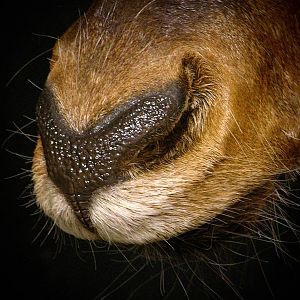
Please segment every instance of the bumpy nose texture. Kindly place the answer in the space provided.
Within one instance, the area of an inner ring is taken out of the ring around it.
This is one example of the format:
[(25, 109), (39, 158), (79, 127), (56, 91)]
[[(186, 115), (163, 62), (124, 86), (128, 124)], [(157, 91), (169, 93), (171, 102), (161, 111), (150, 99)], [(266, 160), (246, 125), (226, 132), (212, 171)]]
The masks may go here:
[(182, 87), (175, 83), (170, 85), (165, 89), (157, 93), (147, 94), (130, 99), (115, 109), (108, 115), (92, 125), (82, 133), (75, 132), (69, 127), (67, 122), (60, 113), (55, 101), (55, 97), (47, 85), (41, 95), (37, 107), (38, 126), (42, 142), (49, 176), (65, 195), (80, 221), (89, 229), (93, 230), (88, 214), (90, 196), (96, 189), (113, 184), (121, 180), (125, 180), (126, 171), (141, 149), (170, 132), (180, 117), (185, 107), (185, 98)]

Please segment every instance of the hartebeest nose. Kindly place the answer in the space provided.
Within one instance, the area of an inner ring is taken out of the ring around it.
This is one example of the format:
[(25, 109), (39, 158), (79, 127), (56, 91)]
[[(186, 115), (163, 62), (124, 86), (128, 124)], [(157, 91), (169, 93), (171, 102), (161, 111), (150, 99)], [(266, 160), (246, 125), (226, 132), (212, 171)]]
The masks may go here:
[(38, 127), (42, 143), (47, 167), (48, 175), (65, 196), (79, 219), (85, 226), (92, 230), (92, 225), (88, 216), (89, 200), (92, 194), (96, 189), (113, 184), (126, 179), (126, 172), (141, 149), (170, 132), (180, 117), (185, 107), (185, 94), (182, 87), (178, 84), (172, 84), (160, 92), (144, 94), (139, 97), (135, 97), (118, 106), (107, 115), (81, 133), (76, 132), (68, 126), (68, 120), (64, 119), (55, 100), (55, 96), (49, 87), (45, 87), (40, 97), (37, 108)]

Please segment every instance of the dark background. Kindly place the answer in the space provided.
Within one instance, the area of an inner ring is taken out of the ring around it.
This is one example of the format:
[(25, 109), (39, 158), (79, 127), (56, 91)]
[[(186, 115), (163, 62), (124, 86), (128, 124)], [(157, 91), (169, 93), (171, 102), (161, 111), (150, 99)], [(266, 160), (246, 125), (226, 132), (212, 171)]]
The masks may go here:
[[(186, 292), (191, 299), (204, 299), (206, 294), (198, 276), (204, 276), (206, 283), (212, 277), (199, 267), (193, 272), (186, 266), (163, 266), (165, 276), (161, 276), (161, 263), (145, 263), (144, 259), (136, 259), (129, 253), (121, 254), (114, 250), (107, 251), (106, 247), (92, 246), (85, 242), (76, 242), (73, 238), (66, 236), (57, 240), (54, 229), (48, 234), (51, 224), (37, 212), (36, 207), (32, 204), (30, 170), (30, 161), (34, 147), (34, 137), (17, 134), (10, 136), (10, 131), (28, 125), (22, 131), (36, 136), (35, 123), (29, 124), (35, 113), (35, 104), (48, 72), (48, 60), (51, 52), (43, 53), (53, 46), (55, 41), (52, 37), (59, 37), (78, 16), (87, 8), (91, 1), (43, 1), (20, 3), (12, 2), (2, 12), (2, 20), (7, 17), (3, 25), (2, 48), (6, 52), (2, 55), (3, 93), (1, 99), (2, 133), (1, 162), (3, 175), (1, 179), (1, 219), (3, 223), (1, 227), (1, 247), (4, 252), (2, 256), (2, 274), (3, 293), (7, 290), (10, 300), (18, 295), (30, 299), (101, 299), (104, 295), (107, 299), (187, 299)], [(299, 243), (293, 232), (289, 231), (282, 236), (289, 243), (282, 243), (287, 254), (278, 253), (270, 244), (258, 245), (261, 261), (254, 260), (246, 265), (234, 267), (234, 279), (243, 299), (294, 299), (299, 291), (300, 277), (300, 250)], [(213, 280), (209, 284), (222, 299), (235, 299), (234, 292), (220, 281)], [(300, 225), (300, 213), (296, 210), (288, 210), (294, 223)], [(219, 299), (215, 294), (208, 291), (208, 299)], [(296, 182), (294, 188), (299, 188)], [(300, 195), (298, 190), (294, 194)]]

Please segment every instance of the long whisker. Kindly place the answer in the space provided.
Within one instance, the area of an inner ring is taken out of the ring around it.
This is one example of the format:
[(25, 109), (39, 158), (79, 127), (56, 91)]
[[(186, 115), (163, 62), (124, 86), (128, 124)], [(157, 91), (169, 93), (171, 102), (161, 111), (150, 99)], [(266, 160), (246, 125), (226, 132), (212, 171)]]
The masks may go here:
[(16, 72), (15, 73), (6, 84), (6, 86), (9, 86), (14, 79), (29, 65), (34, 61), (46, 54), (50, 52), (51, 50), (52, 52), (52, 48), (50, 48), (37, 55), (24, 64), (20, 69)]

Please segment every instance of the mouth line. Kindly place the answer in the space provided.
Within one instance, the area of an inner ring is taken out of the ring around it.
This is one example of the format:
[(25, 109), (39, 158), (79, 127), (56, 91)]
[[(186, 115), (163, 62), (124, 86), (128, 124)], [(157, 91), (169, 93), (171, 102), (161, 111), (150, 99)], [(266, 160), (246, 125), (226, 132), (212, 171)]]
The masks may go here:
[(89, 194), (72, 194), (74, 195), (69, 194), (65, 194), (66, 199), (69, 204), (72, 208), (72, 210), (78, 219), (90, 232), (95, 233), (96, 231), (94, 226), (90, 219), (89, 204), (91, 195)]

